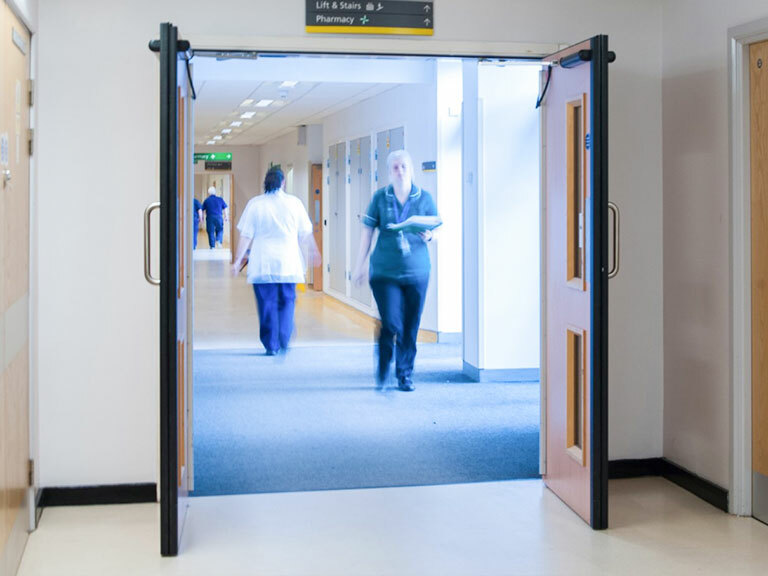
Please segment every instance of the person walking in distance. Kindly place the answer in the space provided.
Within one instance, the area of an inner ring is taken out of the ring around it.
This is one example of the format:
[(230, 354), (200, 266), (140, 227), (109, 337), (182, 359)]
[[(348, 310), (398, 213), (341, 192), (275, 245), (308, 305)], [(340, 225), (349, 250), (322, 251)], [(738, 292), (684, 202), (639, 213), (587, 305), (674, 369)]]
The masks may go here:
[(228, 219), (228, 207), (223, 198), (217, 195), (215, 186), (210, 186), (208, 190), (208, 196), (202, 204), (202, 209), (205, 213), (206, 225), (209, 241), (209, 246), (211, 249), (215, 248), (217, 242), (223, 244), (223, 234), (224, 224)]
[(320, 258), (314, 241), (312, 224), (301, 200), (284, 192), (285, 180), (283, 172), (277, 168), (271, 168), (266, 174), (264, 182), (264, 194), (256, 196), (248, 202), (238, 223), (240, 238), (231, 271), (238, 276), (249, 248), (247, 267), (247, 281), (252, 284), (256, 300), (260, 325), (260, 339), (266, 350), (267, 355), (272, 356), (287, 349), (293, 331), (296, 284), (305, 282), (305, 267), (302, 249), (306, 249), (312, 262)]
[(357, 261), (352, 281), (359, 285), (364, 281), (366, 274), (365, 263), (371, 248), (373, 231), (378, 228), (379, 236), (370, 258), (369, 282), (381, 319), (378, 336), (378, 365), (376, 373), (377, 388), (382, 388), (388, 381), (391, 362), (394, 354), (398, 387), (401, 391), (414, 391), (412, 376), (416, 351), (416, 342), (428, 284), (431, 264), (427, 244), (432, 238), (432, 229), (441, 224), (432, 195), (413, 184), (413, 165), (410, 155), (404, 150), (390, 152), (387, 161), (390, 184), (376, 191), (366, 212)]

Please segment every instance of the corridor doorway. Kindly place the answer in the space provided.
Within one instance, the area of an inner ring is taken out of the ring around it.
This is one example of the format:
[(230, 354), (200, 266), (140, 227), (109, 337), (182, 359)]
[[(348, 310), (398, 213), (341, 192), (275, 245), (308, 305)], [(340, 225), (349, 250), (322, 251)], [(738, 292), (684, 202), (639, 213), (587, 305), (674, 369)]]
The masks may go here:
[[(196, 262), (195, 335), (195, 496), (471, 482), (539, 477), (539, 388), (538, 111), (538, 66), (521, 62), (469, 62), (481, 71), (475, 89), (484, 102), (483, 125), (485, 200), (489, 208), (481, 226), (487, 236), (486, 259), (505, 263), (486, 268), (486, 289), (479, 296), (487, 307), (488, 339), (497, 342), (496, 350), (487, 345), (469, 371), (463, 359), (461, 274), (462, 246), (461, 141), (462, 61), (458, 59), (402, 59), (400, 72), (392, 60), (363, 57), (338, 59), (319, 55), (287, 55), (289, 72), (263, 70), (278, 58), (223, 64), (240, 72), (231, 76), (237, 87), (242, 76), (253, 80), (255, 89), (242, 88), (218, 124), (201, 120), (215, 117), (205, 96), (219, 102), (232, 88), (211, 80), (225, 75), (219, 62), (196, 55), (194, 70), (205, 87), (196, 102), (200, 142), (212, 142), (229, 118), (240, 117), (243, 123), (220, 135), (222, 150), (233, 150), (236, 164), (246, 141), (253, 143), (247, 152), (263, 169), (278, 166), (284, 171), (286, 194), (299, 197), (311, 213), (313, 188), (307, 188), (312, 163), (326, 169), (319, 185), (328, 200), (320, 232), (327, 238), (321, 269), (330, 280), (319, 295), (307, 286), (297, 286), (296, 329), (288, 355), (275, 360), (265, 357), (253, 293), (243, 273), (233, 280), (224, 263)], [(414, 159), (414, 182), (435, 198), (444, 221), (430, 250), (433, 272), (420, 332), (414, 377), (418, 398), (391, 412), (380, 403), (399, 401), (396, 385), (388, 385), (376, 395), (374, 362), (378, 312), (368, 283), (351, 282), (365, 217), (375, 191), (389, 184), (387, 159), (390, 152), (406, 148)], [(281, 126), (278, 118), (314, 95), (323, 110), (322, 93), (351, 103), (326, 114), (306, 108), (301, 117), (290, 116), (299, 127)], [(253, 175), (250, 183), (238, 175), (235, 180), (253, 195), (260, 191)], [(506, 234), (505, 244), (491, 245), (490, 236)], [(398, 440), (398, 429), (411, 429), (410, 440)], [(290, 89), (277, 81), (290, 73)], [(259, 446), (258, 457), (248, 458), (252, 446)], [(431, 133), (430, 125), (439, 126), (440, 134)], [(472, 311), (470, 321), (480, 321)]]
[[(548, 70), (548, 79), (577, 78), (568, 71), (575, 68), (598, 70), (582, 88), (587, 90), (582, 110), (589, 111), (589, 121), (580, 124), (580, 129), (575, 132), (578, 150), (586, 150), (577, 160), (588, 165), (590, 170), (581, 169), (580, 174), (589, 174), (584, 181), (585, 203), (599, 203), (600, 210), (584, 208), (589, 217), (582, 219), (589, 242), (585, 243), (583, 272), (593, 280), (591, 287), (601, 307), (590, 316), (600, 320), (599, 325), (593, 323), (587, 332), (581, 332), (580, 347), (574, 348), (576, 356), (591, 359), (587, 369), (586, 359), (571, 376), (578, 398), (584, 398), (584, 404), (592, 408), (580, 413), (577, 421), (590, 433), (577, 438), (577, 445), (584, 454), (591, 453), (593, 457), (581, 462), (591, 470), (586, 479), (588, 490), (599, 490), (593, 497), (593, 507), (585, 519), (596, 528), (606, 527), (607, 518), (606, 495), (603, 490), (607, 485), (607, 472), (604, 460), (608, 456), (604, 449), (607, 411), (604, 402), (604, 322), (599, 313), (606, 310), (607, 296), (604, 284), (607, 280), (607, 267), (602, 265), (607, 249), (606, 217), (607, 209), (603, 210), (603, 202), (607, 201), (603, 145), (608, 141), (602, 120), (605, 116), (606, 89), (608, 53), (606, 38), (597, 37), (569, 50), (553, 55)], [(475, 191), (481, 182), (482, 172), (473, 166), (479, 166), (478, 140), (475, 140), (474, 151), (463, 149), (463, 201), (467, 199), (467, 186)], [(468, 214), (466, 201), (462, 213), (463, 231), (466, 232), (466, 222), (476, 226), (477, 208)], [(476, 289), (472, 282), (473, 274), (467, 275), (466, 266), (468, 262), (464, 257), (464, 288)], [(466, 92), (464, 93), (464, 119), (468, 118)], [(553, 172), (548, 185), (558, 179), (557, 174)], [(567, 500), (568, 496), (555, 487), (558, 495)], [(467, 131), (465, 125), (463, 136), (466, 145)], [(476, 93), (471, 99), (477, 104), (478, 99)], [(597, 364), (590, 363), (593, 358), (599, 359)], [(425, 162), (423, 168), (428, 169), (430, 162)], [(541, 235), (546, 246), (547, 235)], [(594, 508), (595, 503), (600, 506), (598, 513)], [(583, 138), (588, 129), (589, 138)], [(467, 319), (466, 308), (462, 316)], [(406, 149), (408, 139), (406, 126)], [(463, 243), (466, 254), (466, 239)], [(462, 338), (468, 339), (465, 331)]]

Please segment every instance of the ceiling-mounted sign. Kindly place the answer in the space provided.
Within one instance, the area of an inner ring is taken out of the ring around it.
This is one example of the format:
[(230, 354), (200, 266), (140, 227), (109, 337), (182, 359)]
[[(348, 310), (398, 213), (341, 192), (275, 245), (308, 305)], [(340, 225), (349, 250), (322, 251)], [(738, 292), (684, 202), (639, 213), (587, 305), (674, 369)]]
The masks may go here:
[(354, 0), (306, 0), (306, 32), (326, 34), (372, 34), (395, 35), (433, 35), (434, 27), (434, 3), (405, 0), (386, 0), (376, 1)]
[(232, 170), (232, 163), (229, 161), (211, 161), (205, 160), (205, 170)]
[(194, 162), (196, 163), (200, 160), (214, 162), (231, 162), (232, 158), (232, 152), (216, 152), (214, 153), (194, 153)]

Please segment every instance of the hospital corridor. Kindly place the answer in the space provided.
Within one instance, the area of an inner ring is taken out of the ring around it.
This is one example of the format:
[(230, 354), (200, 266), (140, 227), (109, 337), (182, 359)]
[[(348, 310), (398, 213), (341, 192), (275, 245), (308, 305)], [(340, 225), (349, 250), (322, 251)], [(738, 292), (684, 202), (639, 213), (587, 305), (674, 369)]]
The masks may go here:
[(768, 354), (768, 6), (759, 0), (672, 0), (396, 0), (335, 2), (322, 0), (186, 2), (179, 0), (2, 0), (0, 18), (0, 576), (386, 576), (763, 575), (768, 565)]

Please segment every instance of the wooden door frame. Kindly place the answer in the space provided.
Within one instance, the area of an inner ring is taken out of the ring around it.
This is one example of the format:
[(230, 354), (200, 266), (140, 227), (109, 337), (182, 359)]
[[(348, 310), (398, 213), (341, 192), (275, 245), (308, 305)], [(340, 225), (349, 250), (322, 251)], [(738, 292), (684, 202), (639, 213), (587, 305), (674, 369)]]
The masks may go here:
[(729, 490), (729, 513), (752, 516), (752, 417), (751, 386), (752, 382), (751, 291), (751, 202), (749, 49), (751, 44), (768, 40), (768, 17), (746, 24), (728, 29), (729, 59), (729, 133), (731, 256), (730, 300), (731, 342), (729, 363), (731, 374), (731, 474)]

